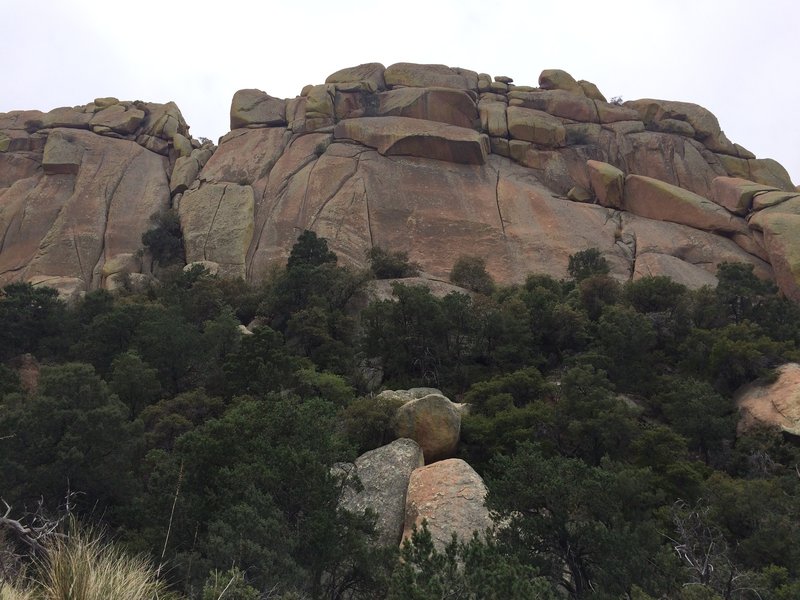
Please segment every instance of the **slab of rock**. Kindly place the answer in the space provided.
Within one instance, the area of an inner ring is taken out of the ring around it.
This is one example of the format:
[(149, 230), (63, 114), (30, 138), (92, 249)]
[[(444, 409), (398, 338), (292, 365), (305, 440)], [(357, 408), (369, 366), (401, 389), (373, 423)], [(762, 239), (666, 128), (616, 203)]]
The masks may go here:
[(638, 175), (628, 175), (625, 180), (624, 199), (624, 208), (637, 215), (653, 219), (684, 224), (698, 229), (733, 233), (737, 232), (746, 233), (747, 229), (742, 220), (736, 218), (722, 207), (692, 192), (659, 180)]
[(45, 173), (50, 174), (78, 174), (84, 152), (84, 147), (75, 142), (76, 137), (67, 130), (55, 130), (48, 136), (42, 159), (42, 166)]
[(326, 78), (325, 83), (336, 85), (337, 90), (344, 91), (353, 91), (362, 90), (374, 93), (386, 89), (386, 84), (384, 78), (385, 67), (379, 63), (367, 63), (352, 67), (342, 69), (330, 75)]
[(415, 440), (423, 450), (426, 464), (453, 456), (457, 449), (460, 436), (461, 416), (458, 406), (442, 395), (433, 393), (423, 397), (410, 400), (399, 408), (395, 414), (393, 423), (395, 435), (399, 438), (409, 438)]
[(123, 105), (119, 104), (115, 104), (96, 112), (89, 123), (93, 130), (106, 129), (118, 134), (127, 135), (135, 133), (143, 122), (145, 117), (144, 111), (133, 107), (127, 108)]
[(765, 247), (775, 274), (775, 280), (782, 292), (788, 297), (796, 302), (800, 302), (800, 215), (789, 212), (778, 212), (783, 206), (793, 203), (789, 200), (772, 208), (756, 212), (750, 222), (750, 226), (757, 226), (763, 233)]
[(341, 121), (335, 126), (334, 135), (336, 139), (352, 140), (375, 149), (382, 155), (406, 155), (465, 164), (484, 164), (489, 151), (488, 137), (470, 129), (429, 121), (404, 117), (366, 117)]
[(233, 96), (230, 111), (230, 125), (231, 129), (260, 126), (264, 127), (283, 126), (287, 125), (286, 114), (286, 100), (271, 97), (267, 93), (257, 89), (244, 89), (236, 92)]
[(736, 393), (736, 402), (740, 412), (740, 417), (737, 428), (739, 433), (743, 434), (755, 428), (764, 427), (776, 429), (800, 437), (800, 365), (792, 362), (777, 368), (778, 379), (770, 384), (753, 383), (745, 386)]
[(440, 551), (452, 541), (453, 534), (463, 541), (468, 541), (476, 531), (482, 535), (492, 524), (488, 510), (484, 505), (487, 489), (482, 479), (465, 461), (458, 459), (448, 459), (415, 470), (411, 475), (406, 500), (403, 539), (410, 539), (414, 528), (421, 529), (423, 520), (426, 521), (435, 546)]
[(407, 87), (439, 87), (466, 90), (477, 90), (477, 81), (478, 77), (476, 72), (454, 68), (439, 64), (396, 63), (388, 67), (384, 73), (385, 83), (390, 87), (400, 86)]
[(542, 89), (549, 90), (562, 90), (579, 95), (584, 95), (583, 87), (568, 73), (560, 69), (548, 69), (542, 71), (538, 79), (539, 85)]
[(378, 95), (378, 107), (374, 116), (397, 116), (428, 120), (468, 128), (475, 128), (478, 122), (478, 110), (472, 97), (464, 91), (444, 88), (398, 88)]
[(590, 175), (591, 187), (600, 205), (620, 210), (623, 206), (623, 197), (625, 177), (624, 173), (612, 165), (602, 162), (593, 160), (589, 160), (587, 163)]
[(711, 112), (701, 106), (692, 103), (652, 99), (643, 99), (626, 102), (624, 105), (635, 110), (639, 113), (641, 120), (648, 124), (653, 124), (669, 119), (685, 122), (692, 127), (695, 138), (702, 142), (708, 149), (719, 153), (737, 156), (738, 151), (721, 130), (718, 120)]
[(360, 483), (361, 490), (350, 486), (346, 487), (340, 502), (340, 507), (357, 514), (362, 514), (367, 510), (371, 510), (376, 516), (377, 546), (391, 546), (399, 543), (403, 532), (405, 519), (406, 496), (412, 471), (424, 465), (422, 451), (417, 443), (409, 439), (399, 439), (387, 445), (368, 452), (358, 457), (354, 464), (339, 466), (340, 471), (348, 478), (357, 477)]
[(772, 207), (787, 201), (798, 197), (798, 193), (779, 191), (768, 191), (766, 192), (758, 192), (753, 196), (752, 209), (755, 211), (761, 210)]
[[(46, 134), (52, 141), (46, 157), (42, 154), (40, 160), (47, 164), (46, 172), (34, 170), (8, 188), (0, 190), (0, 284), (21, 280), (53, 283), (68, 294), (99, 288), (103, 280), (102, 270), (106, 260), (121, 254), (136, 253), (141, 247), (141, 236), (151, 225), (150, 216), (169, 205), (166, 159), (146, 150), (133, 141), (109, 138), (78, 129), (54, 129)], [(39, 163), (35, 154), (27, 156), (25, 163), (35, 166)], [(14, 155), (8, 157), (13, 168)]]
[(712, 197), (715, 202), (735, 214), (740, 215), (745, 215), (751, 209), (755, 195), (765, 192), (775, 191), (776, 188), (740, 178), (730, 177), (716, 177), (713, 181), (713, 188), (714, 194)]
[(548, 147), (560, 147), (566, 145), (566, 130), (561, 121), (545, 112), (537, 110), (510, 106), (507, 109), (507, 120), (509, 133), (514, 138)]
[(246, 277), (246, 256), (253, 234), (254, 212), (253, 187), (227, 183), (225, 184), (208, 184), (188, 190), (182, 197), (179, 210), (187, 262), (204, 261), (212, 261), (219, 264), (220, 274), (229, 277)]
[(518, 106), (544, 111), (551, 115), (580, 122), (599, 122), (598, 112), (594, 101), (584, 96), (559, 89), (553, 90), (543, 90), (532, 92), (524, 92), (512, 91), (508, 94), (509, 105)]
[(482, 129), (492, 137), (505, 138), (508, 136), (508, 127), (506, 115), (506, 105), (504, 102), (490, 101), (481, 101), (478, 105)]

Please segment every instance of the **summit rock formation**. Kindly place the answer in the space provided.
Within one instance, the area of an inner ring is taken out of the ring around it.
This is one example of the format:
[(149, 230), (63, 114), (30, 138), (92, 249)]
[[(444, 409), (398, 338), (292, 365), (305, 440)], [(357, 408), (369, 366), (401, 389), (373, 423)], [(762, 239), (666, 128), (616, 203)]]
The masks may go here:
[(117, 286), (122, 273), (148, 275), (153, 263), (142, 250), (141, 235), (153, 226), (152, 214), (174, 207), (180, 218), (187, 262), (215, 263), (219, 273), (255, 281), (285, 260), (298, 234), (307, 228), (326, 238), (342, 263), (363, 266), (370, 247), (407, 252), (429, 279), (446, 279), (459, 255), (485, 257), (488, 272), (500, 283), (518, 282), (532, 271), (564, 278), (570, 254), (592, 247), (600, 249), (618, 280), (665, 274), (691, 287), (714, 284), (717, 265), (725, 261), (750, 263), (759, 277), (774, 279), (787, 296), (800, 301), (800, 195), (783, 167), (771, 159), (759, 159), (726, 137), (713, 113), (692, 103), (653, 99), (609, 103), (596, 86), (559, 70), (542, 71), (537, 86), (515, 85), (512, 79), (439, 65), (369, 63), (335, 72), (323, 84), (306, 86), (297, 98), (279, 99), (257, 89), (236, 91), (230, 109), (231, 131), (215, 146), (192, 139), (177, 106), (99, 98), (83, 107), (0, 114), (0, 284), (18, 280), (53, 285), (65, 293)]

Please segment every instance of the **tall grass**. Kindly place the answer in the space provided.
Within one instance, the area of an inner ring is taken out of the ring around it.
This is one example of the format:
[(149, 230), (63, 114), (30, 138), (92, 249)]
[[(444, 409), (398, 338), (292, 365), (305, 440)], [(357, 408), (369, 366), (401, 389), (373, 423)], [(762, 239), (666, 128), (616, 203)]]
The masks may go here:
[(68, 536), (52, 538), (47, 545), (45, 556), (38, 561), (35, 577), (25, 587), (0, 584), (0, 600), (154, 600), (165, 595), (165, 588), (156, 576), (156, 571), (145, 558), (128, 555), (114, 545), (104, 541), (99, 533), (91, 529), (82, 529), (73, 525)]
[(0, 581), (0, 600), (36, 600), (36, 599), (31, 590), (27, 588), (21, 588), (14, 586), (9, 583)]

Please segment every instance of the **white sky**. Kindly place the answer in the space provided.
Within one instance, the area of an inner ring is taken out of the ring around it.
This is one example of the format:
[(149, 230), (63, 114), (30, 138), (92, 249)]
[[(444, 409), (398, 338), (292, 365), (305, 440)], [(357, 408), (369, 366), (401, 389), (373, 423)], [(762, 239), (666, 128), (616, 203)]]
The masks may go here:
[(797, 42), (800, 11), (798, 0), (617, 0), (611, 3), (594, 0), (406, 0), (388, 3), (375, 0), (216, 1), (198, 0), (0, 0), (2, 32), (0, 112), (85, 104), (102, 95), (126, 100), (177, 101), (195, 137), (217, 138), (227, 132), (231, 96), (240, 88), (259, 88), (277, 97), (295, 97), (306, 83), (323, 83), (327, 75), (341, 68), (367, 62), (440, 63), (513, 78), (518, 85), (536, 85), (541, 69), (560, 68), (596, 84), (607, 97), (621, 96), (626, 100), (649, 97), (696, 102), (713, 111), (729, 138), (763, 157), (775, 158), (788, 169), (796, 184), (800, 182), (800, 117), (796, 114), (800, 88), (800, 47)]

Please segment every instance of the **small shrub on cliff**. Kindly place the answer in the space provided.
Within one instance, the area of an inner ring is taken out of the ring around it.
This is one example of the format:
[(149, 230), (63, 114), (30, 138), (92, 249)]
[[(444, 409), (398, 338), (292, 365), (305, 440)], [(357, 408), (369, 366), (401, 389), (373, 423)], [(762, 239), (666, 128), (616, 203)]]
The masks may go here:
[(574, 280), (579, 282), (592, 276), (597, 275), (605, 275), (610, 272), (610, 268), (606, 260), (597, 248), (591, 248), (575, 253), (569, 257), (568, 270), (569, 274)]
[(380, 247), (376, 246), (368, 250), (366, 254), (372, 272), (377, 279), (386, 279), (416, 277), (420, 271), (420, 264), (413, 262), (409, 262), (408, 252), (398, 251), (391, 252)]
[(460, 286), (482, 294), (491, 294), (494, 289), (494, 283), (491, 277), (486, 270), (486, 263), (483, 258), (475, 256), (461, 256), (456, 261), (450, 275), (450, 281), (455, 284)]
[(142, 234), (142, 243), (160, 266), (172, 264), (183, 260), (183, 245), (182, 234), (179, 217), (175, 210), (167, 210), (156, 214), (151, 217), (155, 227)]

